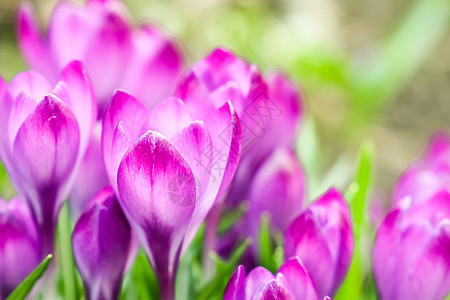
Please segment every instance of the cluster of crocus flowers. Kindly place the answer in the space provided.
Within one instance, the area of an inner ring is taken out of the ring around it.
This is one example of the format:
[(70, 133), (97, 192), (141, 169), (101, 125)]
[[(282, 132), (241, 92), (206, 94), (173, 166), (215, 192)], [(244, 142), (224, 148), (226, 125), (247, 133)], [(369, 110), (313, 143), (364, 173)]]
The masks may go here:
[(375, 279), (381, 299), (444, 299), (450, 292), (450, 198), (448, 182), (450, 171), (450, 137), (442, 132), (438, 132), (432, 139), (423, 157), (415, 161), (411, 165), (399, 179), (395, 187), (392, 199), (393, 205), (378, 229), (373, 252), (373, 264)]
[[(32, 71), (21, 72), (9, 84), (0, 79), (0, 158), (5, 165), (20, 197), (9, 202), (0, 200), (0, 298), (4, 298), (37, 266), (44, 256), (54, 251), (54, 235), (59, 212), (66, 198), (70, 197), (74, 227), (72, 238), (74, 259), (83, 280), (87, 299), (118, 299), (123, 278), (136, 256), (138, 242), (143, 247), (158, 281), (161, 299), (175, 299), (175, 282), (179, 263), (206, 218), (213, 221), (206, 226), (205, 241), (212, 235), (219, 243), (211, 243), (205, 250), (218, 250), (221, 240), (216, 231), (221, 209), (233, 209), (240, 203), (247, 202), (247, 209), (242, 218), (231, 230), (239, 236), (252, 237), (254, 242), (242, 261), (250, 272), (246, 273), (243, 265), (237, 267), (224, 292), (224, 299), (329, 299), (335, 296), (349, 269), (354, 249), (353, 225), (349, 206), (339, 191), (333, 187), (307, 206), (307, 177), (295, 152), (296, 133), (303, 117), (301, 92), (286, 75), (275, 71), (263, 75), (259, 68), (223, 48), (216, 49), (184, 72), (181, 52), (175, 42), (153, 25), (134, 25), (120, 0), (89, 0), (81, 6), (64, 0), (57, 5), (51, 17), (48, 29), (42, 34), (29, 4), (20, 5), (18, 15), (19, 46)], [(423, 160), (416, 162), (400, 179), (394, 193), (393, 207), (379, 228), (374, 249), (374, 273), (381, 299), (441, 299), (449, 292), (449, 239), (450, 197), (448, 187), (450, 168), (450, 141), (445, 135), (437, 135)], [(269, 216), (271, 232), (282, 236), (284, 253), (282, 264), (275, 275), (259, 265), (259, 236), (262, 216)], [(239, 240), (232, 235), (233, 246)]]

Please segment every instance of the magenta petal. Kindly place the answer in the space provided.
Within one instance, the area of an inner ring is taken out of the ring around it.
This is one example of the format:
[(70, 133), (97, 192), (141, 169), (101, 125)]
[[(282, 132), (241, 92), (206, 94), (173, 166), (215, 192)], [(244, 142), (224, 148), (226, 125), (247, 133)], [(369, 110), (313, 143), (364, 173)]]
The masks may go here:
[(246, 283), (245, 288), (245, 298), (243, 299), (253, 299), (253, 295), (254, 295), (259, 291), (270, 281), (274, 279), (275, 279), (275, 277), (271, 272), (266, 269), (262, 267), (256, 267), (248, 273), (245, 283)]
[(155, 27), (148, 24), (134, 30), (132, 36), (133, 48), (129, 63), (127, 67), (121, 87), (132, 94), (141, 101), (148, 107), (152, 107), (160, 101), (172, 95), (174, 90), (176, 80), (181, 70), (183, 63), (181, 52), (176, 46), (174, 42), (170, 40), (161, 32)]
[(150, 261), (158, 278), (163, 294), (167, 295), (172, 292), (179, 257), (184, 237), (195, 207), (196, 188), (194, 176), (189, 166), (178, 151), (160, 134), (150, 131), (139, 139), (133, 147), (125, 154), (119, 167), (117, 179), (120, 203), (146, 251)]
[[(43, 218), (54, 218), (67, 194), (59, 194), (61, 187), (72, 173), (78, 154), (80, 143), (80, 134), (78, 124), (75, 117), (65, 104), (53, 96), (47, 96), (26, 119), (19, 130), (13, 146), (14, 173), (21, 178), (16, 181), (30, 200), (39, 223), (43, 222)], [(44, 198), (46, 202), (41, 202)]]
[(107, 187), (99, 192), (89, 203), (76, 225), (73, 232), (72, 238), (74, 257), (84, 282), (87, 297), (91, 299), (114, 299), (118, 297), (125, 266), (128, 258), (131, 242), (131, 229), (115, 197), (112, 187)]
[(448, 254), (450, 250), (450, 221), (450, 194), (445, 191), (437, 194), (429, 200), (418, 205), (413, 203), (407, 198), (399, 202), (383, 221), (378, 230), (374, 247), (373, 262), (375, 279), (381, 299), (443, 299), (450, 291), (450, 260)]
[(186, 106), (180, 99), (176, 98), (169, 98), (162, 101), (157, 105), (153, 109), (149, 118), (149, 128), (150, 130), (159, 132), (164, 135), (168, 140), (172, 139), (176, 133), (180, 131), (193, 121), (192, 117), (187, 110)]
[(88, 202), (98, 192), (104, 187), (110, 185), (106, 171), (105, 165), (101, 148), (101, 124), (97, 123), (84, 156), (80, 163), (78, 171), (73, 186), (70, 197), (71, 213), (76, 221), (83, 211), (85, 206)]
[(292, 297), (292, 296), (287, 288), (278, 280), (273, 279), (262, 288), (257, 297), (257, 299), (266, 300), (286, 300), (303, 299), (307, 299), (305, 298), (296, 298)]
[(196, 182), (196, 203), (192, 218), (187, 231), (183, 246), (182, 253), (187, 249), (190, 243), (195, 236), (200, 225), (215, 202), (215, 194), (213, 196), (206, 194), (211, 174), (212, 160), (212, 148), (210, 135), (204, 123), (200, 121), (195, 121), (172, 138), (171, 143), (180, 153), (191, 168)]
[(32, 71), (26, 71), (18, 74), (12, 80), (9, 85), (9, 91), (14, 99), (15, 98), (18, 97), (20, 93), (25, 93), (29, 97), (37, 102), (41, 101), (45, 95), (51, 93), (51, 87), (47, 80), (39, 73)]
[(97, 118), (97, 107), (91, 84), (82, 63), (78, 61), (73, 61), (62, 70), (59, 81), (54, 89), (52, 94), (59, 98), (69, 106), (76, 117), (80, 128), (80, 153), (83, 153), (87, 147), (93, 127)]
[(319, 297), (334, 294), (344, 279), (350, 265), (354, 244), (349, 207), (337, 189), (332, 188), (328, 191), (297, 218), (292, 223), (287, 230), (285, 234), (285, 257), (289, 258), (293, 256), (297, 256), (307, 268), (316, 287)]
[(223, 300), (237, 300), (242, 299), (243, 296), (244, 298), (244, 291), (246, 275), (245, 274), (245, 268), (243, 265), (239, 265), (236, 269), (229, 281), (225, 290), (224, 296)]
[[(117, 91), (114, 95), (104, 114), (102, 124), (102, 146), (105, 165), (110, 182), (114, 187), (117, 181), (117, 170), (123, 155), (128, 147), (119, 147), (116, 142), (121, 140), (120, 145), (128, 143), (133, 144), (140, 136), (144, 132), (144, 128), (147, 123), (149, 115), (150, 114), (146, 107), (133, 97), (122, 91)], [(118, 128), (121, 121), (122, 123), (121, 128)]]
[(54, 71), (54, 62), (50, 55), (48, 47), (42, 37), (39, 26), (37, 22), (33, 8), (29, 3), (23, 3), (18, 7), (17, 21), (18, 42), (21, 52), (29, 66), (33, 69), (40, 72), (52, 81), (56, 79)]
[(0, 198), (0, 293), (0, 298), (5, 299), (17, 286), (39, 263), (41, 258), (40, 247), (40, 241), (37, 229), (30, 212), (25, 202), (18, 198), (6, 202)]
[(314, 284), (311, 278), (306, 269), (298, 258), (292, 258), (284, 263), (280, 268), (276, 274), (283, 274), (289, 284), (295, 299), (316, 300), (318, 299)]
[(259, 168), (250, 185), (248, 198), (249, 204), (249, 208), (246, 219), (250, 232), (255, 239), (259, 230), (259, 221), (262, 213), (267, 212), (270, 216), (272, 229), (278, 230), (282, 232), (286, 229), (295, 217), (301, 213), (305, 196), (306, 188), (306, 179), (295, 153), (290, 148), (279, 148), (272, 153)]
[(205, 120), (212, 139), (213, 151), (212, 155), (213, 159), (212, 170), (208, 189), (211, 189), (211, 194), (216, 196), (216, 200), (225, 192), (234, 176), (236, 170), (239, 163), (241, 148), (241, 128), (239, 119), (235, 110), (230, 102), (228, 102), (224, 105), (209, 118)]

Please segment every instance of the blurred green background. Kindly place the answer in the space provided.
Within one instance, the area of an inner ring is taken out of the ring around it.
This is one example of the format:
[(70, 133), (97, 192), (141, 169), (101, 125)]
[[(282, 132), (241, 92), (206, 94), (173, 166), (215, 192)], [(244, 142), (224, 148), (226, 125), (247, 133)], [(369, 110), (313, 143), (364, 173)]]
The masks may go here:
[[(388, 196), (394, 180), (411, 159), (419, 155), (430, 135), (436, 128), (450, 127), (450, 41), (449, 30), (450, 0), (370, 0), (366, 1), (348, 0), (241, 0), (200, 0), (182, 1), (126, 0), (131, 16), (138, 22), (150, 20), (161, 25), (170, 33), (177, 37), (185, 49), (189, 64), (203, 57), (217, 45), (225, 46), (259, 65), (264, 70), (275, 68), (284, 70), (302, 87), (308, 115), (299, 144), (299, 152), (310, 175), (311, 192), (313, 197), (331, 183), (344, 187), (352, 176), (357, 153), (362, 142), (368, 139), (374, 141), (376, 157), (376, 185), (383, 195)], [(1, 0), (0, 5), (0, 74), (7, 80), (25, 68), (17, 49), (14, 25), (17, 0)], [(55, 0), (34, 0), (33, 3), (37, 10), (42, 27), (46, 24)]]

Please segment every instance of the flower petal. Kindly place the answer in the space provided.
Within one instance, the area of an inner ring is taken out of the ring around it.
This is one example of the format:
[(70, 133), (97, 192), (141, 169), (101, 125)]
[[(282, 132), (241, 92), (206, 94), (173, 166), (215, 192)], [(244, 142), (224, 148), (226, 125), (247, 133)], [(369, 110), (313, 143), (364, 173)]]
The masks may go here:
[(316, 300), (318, 299), (314, 284), (311, 278), (306, 269), (302, 263), (298, 258), (292, 258), (285, 262), (280, 268), (276, 274), (283, 274), (289, 284), (289, 287), (292, 289), (293, 295), (295, 299)]
[[(133, 97), (122, 91), (117, 91), (114, 95), (104, 114), (102, 124), (102, 146), (105, 165), (109, 179), (116, 191), (117, 175), (117, 170), (120, 162), (128, 147), (122, 147), (124, 145), (131, 145), (143, 134), (150, 114), (146, 107)], [(121, 129), (117, 128), (120, 122), (122, 122)]]
[(164, 135), (167, 139), (171, 140), (175, 135), (193, 121), (192, 117), (190, 115), (187, 110), (186, 106), (180, 99), (171, 97), (164, 100), (154, 107), (149, 118), (149, 129), (153, 131), (159, 132)]
[(52, 94), (54, 95), (63, 101), (69, 106), (76, 117), (80, 128), (80, 154), (84, 153), (89, 141), (91, 137), (91, 133), (97, 118), (97, 106), (90, 81), (81, 62), (77, 61), (72, 61), (61, 73), (59, 81), (54, 89)]
[(119, 167), (117, 179), (120, 203), (139, 238), (159, 279), (161, 280), (173, 278), (178, 262), (178, 258), (186, 231), (195, 207), (196, 190), (194, 177), (190, 168), (177, 150), (159, 133), (147, 131), (124, 156)]
[[(20, 181), (16, 178), (15, 182), (20, 185), (22, 191), (27, 194), (35, 211), (37, 214), (38, 222), (42, 221), (42, 213), (40, 200), (36, 193), (44, 192), (48, 189), (59, 190), (72, 173), (78, 154), (80, 143), (80, 134), (78, 124), (74, 115), (65, 104), (58, 99), (52, 96), (46, 96), (42, 102), (41, 101), (34, 111), (23, 123), (18, 132), (13, 146), (15, 175), (20, 176)], [(51, 210), (47, 212), (52, 214), (57, 212), (57, 205), (55, 203), (44, 206)], [(62, 202), (67, 195), (60, 195), (55, 197)]]
[(223, 300), (236, 300), (243, 299), (244, 295), (244, 288), (246, 275), (245, 274), (245, 268), (243, 265), (239, 265), (228, 282), (225, 291)]
[(248, 274), (245, 281), (245, 297), (242, 299), (253, 299), (253, 296), (264, 287), (267, 283), (275, 278), (275, 277), (271, 272), (266, 269), (262, 267), (256, 267), (248, 273)]
[(23, 3), (18, 7), (17, 20), (18, 43), (22, 54), (29, 67), (45, 75), (48, 79), (52, 81), (56, 80), (56, 75), (54, 69), (55, 68), (54, 63), (50, 55), (48, 47), (42, 37), (40, 29), (36, 19), (34, 9), (30, 3)]
[(205, 125), (202, 121), (195, 121), (177, 134), (172, 138), (171, 143), (179, 152), (183, 157), (190, 167), (196, 181), (196, 188), (197, 192), (195, 209), (190, 222), (184, 242), (182, 253), (186, 250), (192, 240), (195, 236), (200, 225), (213, 205), (215, 200), (215, 196), (206, 195), (211, 174), (212, 160), (212, 148), (210, 135)]
[(131, 229), (115, 197), (112, 187), (107, 187), (99, 192), (89, 203), (76, 225), (73, 232), (72, 239), (75, 260), (82, 276), (89, 295), (92, 299), (99, 298), (106, 298), (110, 299), (118, 297), (125, 265), (127, 261), (131, 243)]
[(152, 107), (160, 101), (172, 95), (175, 87), (176, 80), (181, 70), (183, 63), (181, 52), (173, 41), (168, 38), (154, 26), (150, 25), (143, 25), (133, 31), (132, 36), (133, 46), (133, 50), (123, 78), (121, 88), (129, 92), (141, 101), (148, 107)]

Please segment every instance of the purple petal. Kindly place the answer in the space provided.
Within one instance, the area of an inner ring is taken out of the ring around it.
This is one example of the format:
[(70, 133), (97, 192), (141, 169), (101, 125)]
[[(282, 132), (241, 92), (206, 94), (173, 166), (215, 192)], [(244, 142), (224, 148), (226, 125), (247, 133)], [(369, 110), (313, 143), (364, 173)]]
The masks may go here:
[(410, 199), (406, 198), (398, 203), (386, 217), (378, 230), (375, 242), (373, 260), (375, 277), (379, 293), (382, 299), (442, 299), (449, 292), (450, 280), (450, 262), (448, 254), (450, 250), (449, 220), (450, 216), (450, 194), (445, 191), (418, 205), (413, 204)]
[(105, 299), (113, 299), (118, 297), (120, 289), (122, 278), (130, 249), (131, 237), (131, 229), (115, 197), (112, 187), (107, 187), (99, 192), (89, 203), (76, 225), (73, 232), (72, 238), (74, 257), (84, 282), (87, 293), (92, 299), (104, 298)]
[(176, 45), (154, 26), (149, 25), (145, 25), (134, 30), (132, 35), (133, 49), (121, 86), (124, 90), (128, 91), (141, 101), (148, 107), (152, 107), (157, 103), (173, 94), (176, 80), (181, 70), (183, 63), (181, 52)]
[(23, 3), (18, 7), (17, 20), (17, 30), (19, 47), (24, 58), (28, 65), (33, 69), (40, 72), (52, 81), (56, 80), (57, 75), (55, 71), (54, 61), (51, 58), (48, 47), (41, 35), (40, 29), (36, 19), (34, 9), (30, 3)]
[(333, 295), (344, 279), (349, 267), (353, 251), (353, 235), (351, 227), (351, 220), (348, 206), (338, 191), (332, 188), (314, 203), (293, 222), (287, 230), (285, 234), (285, 258), (296, 256), (301, 260), (308, 270), (316, 286), (319, 297), (327, 295)]
[(104, 187), (110, 184), (109, 183), (101, 148), (101, 124), (97, 123), (85, 154), (79, 166), (78, 173), (73, 186), (70, 198), (71, 214), (76, 221), (83, 211), (85, 206), (92, 197)]
[(244, 288), (246, 276), (245, 273), (245, 268), (243, 265), (239, 265), (236, 269), (229, 281), (225, 290), (224, 298), (222, 299), (227, 300), (237, 300), (241, 299), (244, 295)]
[(196, 193), (195, 180), (190, 168), (179, 152), (160, 134), (150, 131), (139, 139), (137, 143), (126, 153), (119, 167), (117, 179), (120, 203), (146, 251), (150, 261), (161, 284), (174, 280), (174, 276), (178, 263), (179, 255), (186, 230), (194, 210)]
[(210, 180), (208, 187), (207, 195), (215, 196), (217, 199), (225, 192), (234, 176), (237, 167), (239, 163), (241, 148), (241, 128), (239, 119), (230, 101), (223, 106), (213, 115), (209, 118), (205, 120), (212, 139), (213, 152), (212, 156), (213, 158), (212, 170)]
[[(80, 134), (78, 124), (74, 115), (64, 103), (52, 96), (46, 96), (44, 100), (37, 106), (33, 113), (29, 115), (20, 128), (15, 139), (13, 149), (14, 174), (19, 177), (14, 180), (30, 200), (39, 223), (43, 221), (43, 214), (51, 217), (59, 211), (59, 207), (67, 195), (58, 195), (58, 190), (65, 184), (72, 172), (77, 158), (80, 144)], [(41, 196), (50, 192), (54, 193), (53, 198), (47, 195), (44, 203), (41, 202)], [(60, 203), (51, 203), (55, 201)]]
[(164, 100), (154, 107), (149, 118), (149, 129), (153, 131), (159, 132), (164, 135), (167, 139), (171, 140), (175, 135), (193, 121), (192, 117), (187, 110), (186, 106), (180, 99), (176, 98), (169, 98)]
[(78, 61), (73, 61), (62, 71), (60, 76), (59, 81), (54, 89), (52, 94), (59, 98), (69, 106), (76, 117), (80, 128), (80, 154), (84, 153), (88, 145), (95, 122), (97, 118), (97, 107), (91, 84), (82, 64)]
[[(145, 125), (146, 125), (150, 114), (146, 107), (133, 97), (121, 91), (117, 91), (114, 95), (103, 117), (102, 128), (102, 146), (105, 165), (109, 179), (116, 191), (117, 175), (117, 171), (119, 164), (129, 145), (133, 144), (145, 131)], [(121, 121), (122, 125), (118, 128)]]
[(257, 299), (266, 300), (286, 300), (303, 299), (307, 299), (305, 298), (294, 298), (290, 293), (285, 286), (284, 286), (278, 281), (274, 279), (273, 279), (263, 287), (263, 288), (259, 293), (257, 297)]
[(14, 99), (22, 93), (26, 94), (30, 98), (37, 102), (41, 101), (45, 95), (51, 93), (51, 87), (47, 80), (39, 73), (32, 71), (27, 71), (17, 74), (9, 84), (9, 91)]
[[(298, 160), (294, 152), (287, 148), (279, 148), (272, 153), (258, 170), (253, 179), (250, 185), (248, 198), (249, 202), (249, 209), (247, 213), (247, 223), (252, 236), (256, 238), (259, 228), (259, 222), (262, 212), (268, 212), (271, 218), (271, 227), (276, 230), (283, 232), (292, 221), (296, 217), (301, 213), (306, 189), (306, 181), (305, 176)], [(276, 200), (281, 198), (281, 201)]]
[(262, 290), (265, 285), (276, 277), (269, 271), (262, 267), (257, 267), (250, 271), (246, 278), (245, 283), (245, 297), (242, 299), (253, 299), (253, 296), (257, 294), (261, 290)]
[(1, 235), (0, 244), (0, 298), (5, 299), (16, 287), (39, 263), (41, 258), (40, 247), (40, 242), (37, 229), (30, 212), (25, 202), (17, 198), (7, 202), (0, 198), (0, 231)]
[(277, 273), (277, 278), (279, 274), (283, 274), (289, 284), (295, 299), (316, 300), (318, 299), (314, 284), (311, 278), (306, 269), (298, 258), (292, 258), (284, 263), (280, 268)]
[(211, 174), (212, 160), (212, 148), (210, 135), (204, 123), (200, 121), (195, 121), (172, 138), (171, 143), (178, 151), (182, 155), (184, 159), (191, 168), (196, 182), (196, 204), (187, 232), (184, 242), (182, 252), (185, 251), (196, 234), (200, 225), (213, 205), (215, 200), (215, 196), (206, 195)]

